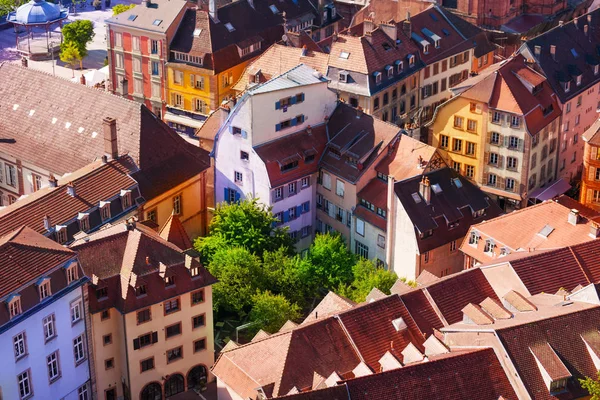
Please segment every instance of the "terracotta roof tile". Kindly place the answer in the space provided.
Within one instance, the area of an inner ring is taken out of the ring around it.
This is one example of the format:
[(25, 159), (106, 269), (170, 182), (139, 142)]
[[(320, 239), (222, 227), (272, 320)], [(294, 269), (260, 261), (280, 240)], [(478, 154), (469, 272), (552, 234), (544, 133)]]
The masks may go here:
[(440, 329), (445, 325), (439, 318), (424, 292), (425, 291), (418, 289), (420, 290), (414, 290), (400, 295), (407, 309), (422, 333), (427, 336), (433, 334), (434, 329)]
[(413, 290), (413, 288), (400, 279), (397, 279), (396, 281), (390, 290), (391, 293), (401, 295)]
[(358, 199), (364, 199), (372, 204), (376, 207), (386, 210), (387, 208), (387, 193), (388, 187), (387, 183), (378, 178), (373, 178), (357, 195)]
[(424, 286), (437, 281), (439, 280), (439, 277), (426, 270), (423, 270), (419, 275), (416, 280), (417, 284), (421, 286)]
[(475, 304), (469, 303), (461, 310), (465, 316), (469, 318), (472, 322), (478, 325), (489, 325), (493, 323), (493, 318), (489, 315), (479, 306)]
[(174, 214), (171, 214), (159, 232), (159, 234), (162, 238), (184, 250), (190, 249), (193, 247), (192, 243), (183, 226), (178, 216)]
[(398, 143), (393, 152), (383, 158), (375, 168), (377, 172), (380, 172), (388, 176), (392, 176), (396, 181), (400, 181), (417, 176), (421, 175), (429, 170), (427, 166), (433, 158), (434, 159), (444, 164), (445, 163), (438, 153), (436, 148), (423, 143), (406, 135), (401, 135)]
[(537, 306), (536, 306), (521, 294), (513, 290), (511, 290), (504, 295), (503, 298), (507, 303), (518, 311), (520, 312), (537, 311)]
[(386, 297), (387, 295), (377, 288), (375, 286), (369, 293), (367, 296), (365, 301), (368, 302), (378, 300)]
[(303, 324), (319, 319), (328, 317), (332, 315), (337, 314), (350, 309), (357, 304), (350, 300), (331, 291), (319, 302), (319, 303), (306, 318), (302, 323)]
[(512, 313), (505, 308), (499, 301), (488, 297), (480, 303), (481, 308), (495, 319), (508, 319), (512, 317)]
[(548, 343), (541, 343), (529, 347), (536, 359), (544, 370), (552, 380), (556, 380), (570, 377), (571, 374), (556, 353)]
[(426, 289), (447, 322), (451, 324), (462, 321), (462, 314), (461, 310), (469, 303), (479, 304), (488, 297), (495, 300), (499, 300), (491, 286), (483, 274), (480, 269), (472, 269), (449, 277), (429, 285)]

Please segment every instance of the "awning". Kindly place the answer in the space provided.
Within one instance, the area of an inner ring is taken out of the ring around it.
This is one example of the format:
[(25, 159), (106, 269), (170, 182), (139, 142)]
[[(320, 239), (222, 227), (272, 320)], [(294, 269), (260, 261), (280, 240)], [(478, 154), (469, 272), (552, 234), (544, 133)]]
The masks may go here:
[(549, 186), (542, 188), (537, 189), (531, 193), (530, 198), (535, 199), (542, 201), (548, 200), (560, 195), (571, 189), (571, 185), (563, 179), (560, 179), (555, 182)]
[(182, 116), (167, 112), (164, 116), (165, 121), (176, 123), (193, 128), (201, 128), (204, 123), (204, 121), (197, 120), (195, 119)]
[(498, 196), (511, 199), (518, 201), (522, 200), (521, 196), (515, 193), (511, 193), (503, 190), (487, 186), (483, 185), (485, 186), (480, 186), (480, 189), (485, 192)]

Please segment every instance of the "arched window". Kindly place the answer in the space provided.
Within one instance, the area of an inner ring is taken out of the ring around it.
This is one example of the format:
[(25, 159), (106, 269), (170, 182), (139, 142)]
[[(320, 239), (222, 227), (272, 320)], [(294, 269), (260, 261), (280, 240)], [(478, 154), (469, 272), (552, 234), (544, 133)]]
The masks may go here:
[(193, 389), (199, 389), (202, 384), (206, 384), (207, 380), (207, 370), (205, 366), (201, 365), (197, 365), (191, 369), (188, 373), (187, 378), (188, 390)]
[(162, 389), (159, 383), (155, 382), (152, 382), (145, 386), (142, 391), (140, 396), (140, 400), (162, 400)]
[(167, 398), (174, 395), (182, 392), (185, 390), (184, 385), (184, 377), (180, 374), (175, 374), (170, 376), (168, 380), (166, 380), (165, 385), (165, 397)]

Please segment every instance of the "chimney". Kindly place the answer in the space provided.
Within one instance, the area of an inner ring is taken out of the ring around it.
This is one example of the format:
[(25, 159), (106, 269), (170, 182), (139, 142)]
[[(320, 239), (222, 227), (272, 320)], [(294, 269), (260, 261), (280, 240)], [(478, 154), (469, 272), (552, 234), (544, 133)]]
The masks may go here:
[(51, 224), (51, 220), (49, 216), (48, 215), (44, 215), (43, 220), (44, 224), (44, 228), (48, 231), (50, 231), (52, 226)]
[(550, 45), (550, 52), (553, 59), (556, 60), (556, 45)]
[(147, 255), (145, 259), (146, 265), (150, 265), (151, 264), (150, 261), (150, 257), (148, 256)]
[(593, 238), (597, 238), (600, 237), (600, 224), (599, 224), (595, 222), (591, 222), (589, 235)]
[(419, 155), (418, 159), (417, 168), (422, 169), (423, 167), (423, 160), (422, 156)]
[(67, 194), (72, 197), (75, 197), (76, 195), (76, 190), (74, 184), (71, 182), (69, 182), (67, 186)]
[(53, 174), (50, 174), (49, 179), (49, 187), (54, 188), (56, 188), (58, 184), (57, 181), (57, 180)]
[(588, 35), (589, 25), (587, 24), (585, 24), (584, 27), (584, 33), (587, 37)]
[(534, 51), (535, 55), (539, 57), (541, 54), (541, 46), (537, 45), (535, 46), (534, 47)]
[(338, 37), (338, 35), (336, 31), (334, 31), (332, 35), (332, 42), (336, 42)]
[(104, 143), (105, 155), (113, 160), (118, 158), (118, 152), (117, 133), (116, 120), (110, 117), (106, 117), (103, 119), (104, 137)]
[(365, 32), (364, 37), (368, 42), (372, 44), (372, 40), (373, 41), (371, 32), (369, 31), (370, 32)]
[(363, 111), (362, 107), (360, 106), (359, 105), (356, 109), (356, 118), (359, 119), (361, 118)]
[(150, 7), (152, 3), (151, 4), (151, 0), (142, 0), (141, 3), (142, 5), (146, 7)]
[(591, 18), (592, 20), (591, 15), (592, 14), (588, 14), (587, 16), (587, 20), (588, 24), (591, 24)]
[(396, 24), (392, 23), (381, 23), (379, 26), (382, 31), (395, 43), (396, 43), (397, 37), (397, 29)]
[(303, 58), (304, 57), (307, 55), (307, 46), (305, 45), (302, 46), (302, 50), (301, 54)]
[(121, 96), (127, 96), (128, 94), (128, 80), (125, 78), (123, 78), (119, 83), (119, 91)]
[(217, 14), (217, 0), (208, 0), (209, 2), (209, 14), (214, 23), (218, 23), (219, 22)]
[(22, 57), (21, 59), (21, 63), (23, 67), (27, 68), (28, 66), (28, 61), (27, 57)]
[(402, 23), (402, 29), (404, 34), (409, 38), (411, 37), (411, 29), (410, 12), (407, 12), (407, 17)]
[(578, 17), (575, 17), (573, 20), (575, 28), (578, 29)]
[(424, 176), (421, 181), (419, 187), (419, 192), (421, 196), (424, 200), (427, 205), (429, 205), (430, 204), (431, 194), (430, 182), (428, 178)]
[(309, 124), (306, 129), (306, 131), (309, 136), (312, 135), (312, 128)]
[(363, 23), (363, 31), (364, 35), (371, 32), (375, 29), (375, 26), (374, 22), (370, 19), (366, 18)]
[(82, 74), (80, 78), (80, 83), (85, 86), (86, 84), (86, 79), (84, 75)]
[(108, 157), (105, 155), (104, 154), (101, 158), (102, 162), (102, 164), (106, 164), (108, 161)]
[(568, 216), (568, 222), (572, 225), (577, 225), (577, 224), (579, 221), (579, 211), (575, 209), (571, 209)]
[[(136, 226), (136, 222), (134, 218), (132, 217), (128, 219), (127, 218), (126, 224), (126, 228), (128, 231), (132, 231), (134, 230)], [(148, 261), (147, 262), (148, 264)]]
[(559, 27), (563, 27), (564, 25), (564, 21), (563, 20), (559, 20), (559, 24), (558, 25)]

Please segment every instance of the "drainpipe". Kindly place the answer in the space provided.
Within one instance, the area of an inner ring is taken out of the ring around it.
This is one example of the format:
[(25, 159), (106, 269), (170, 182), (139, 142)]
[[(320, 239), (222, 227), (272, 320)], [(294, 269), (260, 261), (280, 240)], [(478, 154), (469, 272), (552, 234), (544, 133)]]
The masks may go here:
[(395, 232), (394, 230), (395, 226), (396, 210), (395, 211), (396, 200), (394, 190), (394, 179), (392, 176), (388, 176), (387, 188), (387, 192), (386, 231), (386, 263), (389, 270), (393, 270), (393, 247), (395, 239)]

